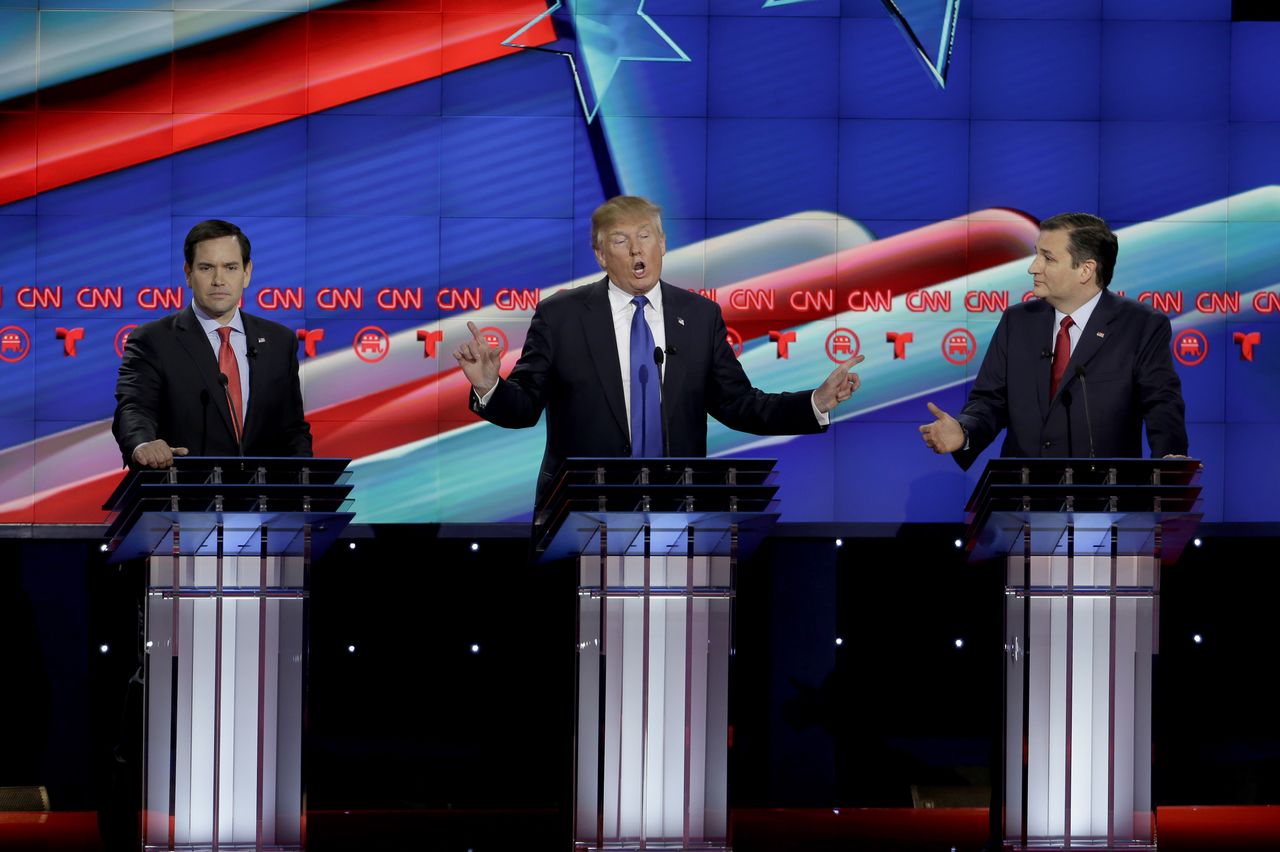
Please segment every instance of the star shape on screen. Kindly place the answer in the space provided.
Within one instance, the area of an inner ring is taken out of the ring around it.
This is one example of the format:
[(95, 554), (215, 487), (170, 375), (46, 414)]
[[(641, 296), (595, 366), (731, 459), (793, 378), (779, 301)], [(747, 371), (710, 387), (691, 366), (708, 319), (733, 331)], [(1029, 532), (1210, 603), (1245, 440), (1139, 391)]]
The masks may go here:
[[(622, 62), (689, 62), (691, 58), (643, 10), (644, 0), (559, 0), (502, 42), (504, 46), (561, 54), (569, 60), (578, 94), (588, 122), (593, 121), (616, 76)], [(555, 29), (557, 40), (541, 45), (523, 44), (525, 34), (549, 18)]]
[[(932, 80), (941, 88), (945, 89), (960, 7), (960, 0), (881, 0), (913, 50), (923, 63)], [(813, 0), (765, 0), (761, 8), (766, 9), (808, 2)]]
[(945, 89), (960, 7), (960, 0), (881, 0), (936, 84), (941, 88)]

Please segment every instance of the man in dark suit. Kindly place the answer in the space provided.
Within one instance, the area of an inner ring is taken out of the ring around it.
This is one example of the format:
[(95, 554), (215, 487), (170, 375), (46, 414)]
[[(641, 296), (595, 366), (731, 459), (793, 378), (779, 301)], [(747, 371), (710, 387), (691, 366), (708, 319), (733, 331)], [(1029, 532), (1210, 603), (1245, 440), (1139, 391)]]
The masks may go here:
[(311, 456), (312, 448), (310, 428), (304, 417), (295, 334), (283, 326), (239, 311), (239, 303), (253, 271), (249, 240), (236, 225), (220, 220), (209, 220), (192, 227), (184, 243), (184, 272), (193, 302), (183, 310), (132, 330), (119, 369), (113, 430), (126, 466), (168, 468), (174, 455)]
[(470, 407), (484, 418), (507, 429), (533, 426), (547, 412), (547, 443), (537, 487), (536, 507), (540, 508), (559, 466), (569, 456), (705, 457), (708, 413), (732, 429), (767, 435), (815, 433), (826, 430), (830, 411), (856, 391), (860, 378), (849, 370), (863, 358), (859, 355), (839, 365), (815, 391), (796, 393), (765, 393), (753, 387), (727, 341), (726, 327), (717, 303), (660, 281), (665, 244), (659, 207), (642, 198), (621, 195), (600, 206), (592, 216), (592, 240), (596, 258), (606, 276), (594, 284), (552, 295), (536, 309), (521, 356), (505, 381), (499, 377), (499, 352), (482, 341), (471, 323), (472, 337), (453, 353), (473, 387)]
[(1035, 299), (1008, 308), (999, 322), (965, 406), (955, 418), (929, 403), (934, 422), (919, 427), (926, 445), (938, 453), (949, 453), (965, 470), (1004, 428), (1008, 431), (1000, 454), (1007, 457), (1142, 457), (1142, 425), (1153, 457), (1184, 456), (1188, 448), (1180, 381), (1171, 361), (1171, 321), (1146, 305), (1108, 292), (1119, 243), (1102, 218), (1080, 213), (1059, 215), (1043, 221), (1031, 267)]
[[(1000, 319), (964, 409), (955, 418), (928, 402), (935, 421), (918, 427), (927, 446), (939, 453), (949, 453), (964, 470), (1007, 428), (1002, 457), (1142, 457), (1142, 424), (1153, 456), (1184, 456), (1188, 448), (1180, 381), (1172, 365), (1170, 320), (1143, 304), (1108, 292), (1118, 252), (1118, 240), (1102, 218), (1077, 213), (1059, 215), (1043, 221), (1030, 268), (1035, 299), (1010, 307)], [(1000, 652), (1000, 668), (986, 670), (991, 679), (977, 688), (1001, 700), (1005, 674), (1003, 572), (994, 567), (986, 575), (994, 585), (988, 599), (1000, 608), (978, 624), (977, 646)], [(1001, 710), (989, 716), (993, 725), (990, 762), (991, 796), (988, 849), (1001, 849), (1004, 835), (1003, 734)]]

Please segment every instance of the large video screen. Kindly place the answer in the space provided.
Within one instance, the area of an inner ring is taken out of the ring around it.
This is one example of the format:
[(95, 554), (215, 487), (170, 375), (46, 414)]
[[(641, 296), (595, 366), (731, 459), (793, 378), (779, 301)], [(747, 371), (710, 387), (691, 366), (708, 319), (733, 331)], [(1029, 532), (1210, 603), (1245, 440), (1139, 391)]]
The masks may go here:
[(538, 301), (600, 277), (588, 233), (591, 210), (617, 192), (648, 196), (665, 209), (665, 280), (720, 303), (737, 356), (763, 390), (811, 389), (848, 354), (863, 353), (862, 387), (824, 435), (765, 440), (710, 424), (711, 454), (778, 457), (784, 521), (957, 521), (982, 460), (968, 473), (924, 448), (916, 427), (929, 419), (925, 402), (958, 411), (1003, 309), (1027, 297), (1037, 221), (1063, 211), (1097, 212), (1118, 231), (1121, 249), (1112, 289), (1170, 315), (1194, 455), (1204, 460), (1206, 521), (1280, 521), (1280, 462), (1271, 448), (1280, 417), (1280, 22), (1242, 19), (1225, 0), (392, 0), (47, 0), (0, 0), (0, 523), (101, 523), (101, 503), (123, 473), (110, 428), (116, 370), (130, 329), (189, 305), (180, 247), (190, 225), (209, 217), (236, 221), (253, 240), (254, 276), (242, 307), (295, 330), (317, 455), (353, 457), (359, 522), (481, 522), (528, 518), (545, 430), (502, 430), (468, 412), (467, 385), (451, 355), (473, 321), (512, 367)]

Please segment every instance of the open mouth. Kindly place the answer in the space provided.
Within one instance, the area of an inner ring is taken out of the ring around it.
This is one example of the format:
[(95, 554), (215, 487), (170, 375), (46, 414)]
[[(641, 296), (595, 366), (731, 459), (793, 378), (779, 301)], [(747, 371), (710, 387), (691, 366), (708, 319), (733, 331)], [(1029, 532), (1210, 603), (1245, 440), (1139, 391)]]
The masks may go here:
[(635, 277), (640, 278), (644, 277), (646, 266), (645, 262), (641, 260), (636, 260), (633, 265), (633, 273)]

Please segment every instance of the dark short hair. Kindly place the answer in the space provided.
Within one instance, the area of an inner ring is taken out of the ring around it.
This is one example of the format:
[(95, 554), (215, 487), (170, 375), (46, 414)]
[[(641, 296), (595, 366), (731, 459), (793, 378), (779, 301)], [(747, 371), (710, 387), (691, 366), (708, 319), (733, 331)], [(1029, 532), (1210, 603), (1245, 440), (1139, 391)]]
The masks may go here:
[(185, 240), (183, 250), (185, 262), (189, 267), (193, 262), (195, 247), (198, 243), (227, 236), (233, 236), (237, 238), (241, 249), (242, 263), (247, 266), (251, 258), (251, 245), (247, 236), (235, 224), (222, 220), (212, 219), (198, 223), (188, 233)]
[(1053, 216), (1041, 222), (1040, 227), (1041, 231), (1068, 230), (1068, 250), (1072, 258), (1073, 269), (1089, 259), (1097, 263), (1097, 276), (1100, 286), (1105, 290), (1111, 281), (1118, 253), (1118, 238), (1103, 219), (1087, 213), (1066, 213)]

